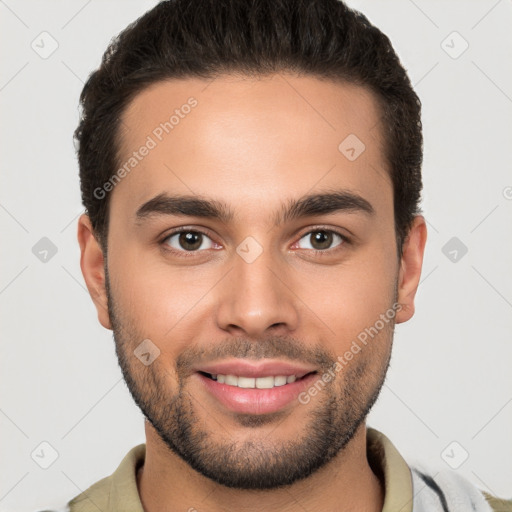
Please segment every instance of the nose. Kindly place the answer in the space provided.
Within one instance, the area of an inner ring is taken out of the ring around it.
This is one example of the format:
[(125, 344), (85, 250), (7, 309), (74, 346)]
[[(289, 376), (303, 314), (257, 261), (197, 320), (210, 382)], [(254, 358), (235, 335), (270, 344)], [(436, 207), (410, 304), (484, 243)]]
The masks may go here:
[(265, 251), (250, 263), (236, 253), (233, 258), (233, 267), (227, 279), (220, 283), (217, 291), (219, 301), (219, 305), (216, 311), (218, 327), (235, 335), (244, 335), (252, 337), (259, 337), (271, 330), (273, 334), (289, 332), (297, 329), (299, 319), (297, 298), (293, 291), (293, 283), (287, 277), (285, 262), (281, 262), (268, 251)]

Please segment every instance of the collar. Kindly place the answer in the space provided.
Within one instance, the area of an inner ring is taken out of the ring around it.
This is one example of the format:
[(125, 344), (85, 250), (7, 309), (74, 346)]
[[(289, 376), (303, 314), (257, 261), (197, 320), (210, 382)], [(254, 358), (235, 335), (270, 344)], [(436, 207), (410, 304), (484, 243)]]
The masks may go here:
[(367, 429), (367, 455), (369, 463), (372, 469), (383, 482), (385, 489), (385, 495), (382, 512), (412, 512), (413, 508), (413, 488), (411, 471), (408, 465), (396, 448), (386, 436), (377, 430), (369, 427)]
[[(139, 444), (128, 452), (112, 475), (101, 480), (93, 485), (69, 502), (70, 512), (95, 512), (99, 509), (105, 512), (115, 512), (121, 510), (129, 510), (133, 512), (144, 512), (137, 489), (137, 471), (144, 464), (146, 449), (146, 444)], [(385, 435), (375, 429), (367, 427), (367, 455), (370, 466), (383, 483), (385, 490), (385, 497), (382, 512), (412, 512), (413, 498), (412, 476), (408, 465), (395, 447)]]

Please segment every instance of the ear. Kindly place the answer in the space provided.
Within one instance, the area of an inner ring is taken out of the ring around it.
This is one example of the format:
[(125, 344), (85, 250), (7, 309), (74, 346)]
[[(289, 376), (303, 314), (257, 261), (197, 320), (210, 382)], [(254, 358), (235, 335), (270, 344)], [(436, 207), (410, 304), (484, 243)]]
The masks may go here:
[(425, 246), (427, 237), (426, 223), (423, 216), (419, 215), (415, 217), (407, 238), (404, 242), (398, 279), (398, 303), (402, 304), (402, 309), (396, 313), (396, 324), (406, 322), (413, 316), (415, 311), (414, 300), (420, 280)]
[(103, 252), (99, 243), (95, 238), (92, 226), (88, 215), (84, 214), (79, 217), (77, 236), (81, 252), (80, 265), (88, 290), (97, 310), (99, 321), (104, 328), (112, 329), (108, 312), (108, 307), (105, 283), (104, 258)]

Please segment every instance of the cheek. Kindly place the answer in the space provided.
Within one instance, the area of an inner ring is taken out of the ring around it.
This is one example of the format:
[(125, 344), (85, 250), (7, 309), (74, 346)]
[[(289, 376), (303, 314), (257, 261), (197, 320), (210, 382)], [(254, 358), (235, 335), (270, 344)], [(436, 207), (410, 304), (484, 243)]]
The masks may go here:
[(177, 354), (190, 345), (190, 340), (199, 339), (199, 328), (202, 323), (197, 321), (198, 315), (203, 313), (210, 299), (208, 293), (215, 283), (214, 276), (206, 276), (191, 268), (172, 268), (168, 265), (150, 263), (149, 258), (128, 256), (115, 262), (113, 258), (109, 264), (112, 290), (121, 319), (132, 327), (132, 332), (143, 339), (148, 338), (156, 343), (163, 353)]
[(368, 250), (366, 256), (364, 253), (343, 265), (331, 268), (329, 272), (319, 272), (314, 279), (310, 279), (309, 291), (304, 296), (310, 298), (305, 301), (311, 309), (323, 322), (327, 327), (326, 332), (331, 340), (332, 347), (338, 354), (342, 353), (361, 332), (375, 325), (381, 314), (395, 314), (390, 310), (394, 301), (394, 291), (396, 276), (396, 269), (392, 262), (393, 258), (380, 258), (375, 256), (375, 251)]

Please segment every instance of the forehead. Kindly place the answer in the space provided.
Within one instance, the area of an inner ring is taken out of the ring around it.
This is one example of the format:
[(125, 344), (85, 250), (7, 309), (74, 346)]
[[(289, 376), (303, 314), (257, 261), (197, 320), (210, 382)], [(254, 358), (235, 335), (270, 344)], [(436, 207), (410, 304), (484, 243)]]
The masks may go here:
[(277, 74), (258, 78), (222, 76), (209, 81), (198, 79), (169, 80), (156, 83), (139, 93), (126, 108), (120, 129), (119, 166), (127, 171), (112, 193), (112, 209), (119, 206), (134, 212), (143, 202), (163, 192), (194, 194), (212, 198), (257, 212), (261, 210), (262, 202), (278, 205), (286, 197), (298, 197), (316, 189), (342, 188), (361, 194), (371, 202), (389, 207), (393, 194), (384, 156), (378, 103), (372, 93), (363, 87), (315, 78)]

